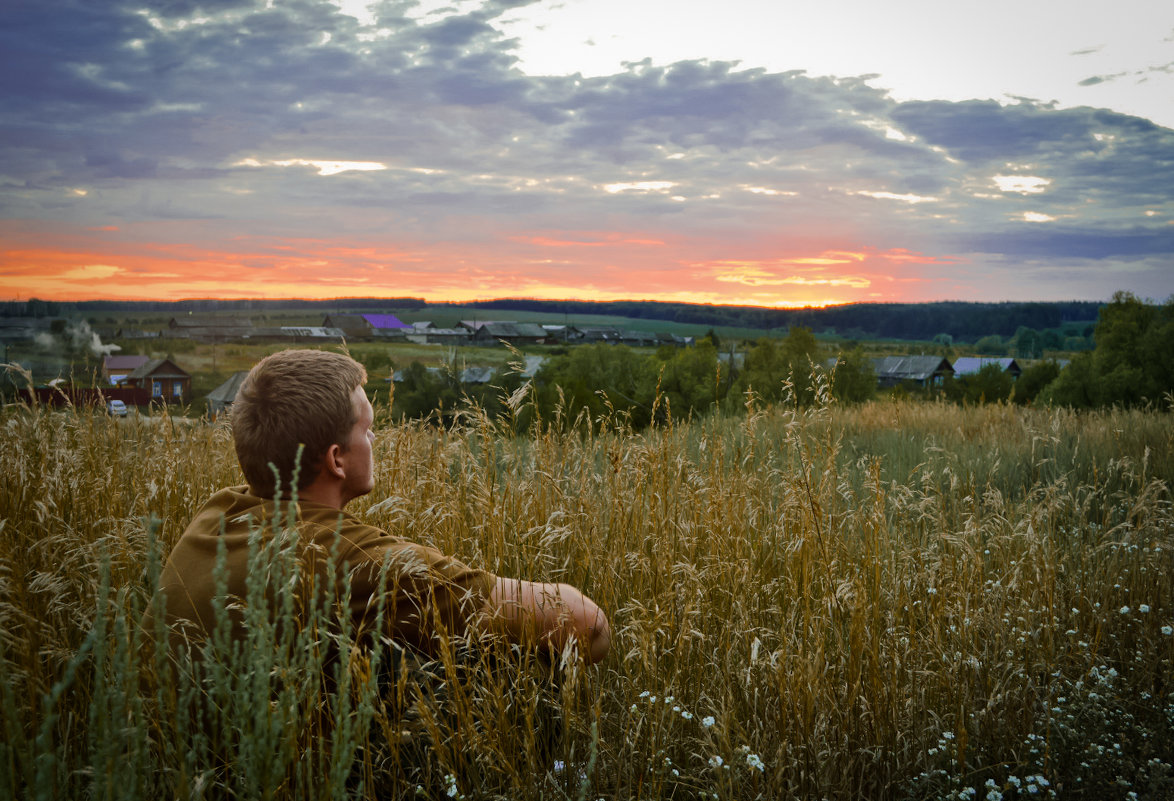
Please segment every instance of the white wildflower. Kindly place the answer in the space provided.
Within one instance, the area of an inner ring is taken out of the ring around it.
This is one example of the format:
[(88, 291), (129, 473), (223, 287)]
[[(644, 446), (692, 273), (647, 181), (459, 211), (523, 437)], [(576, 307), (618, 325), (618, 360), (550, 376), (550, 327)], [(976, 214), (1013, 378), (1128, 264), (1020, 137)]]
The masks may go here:
[(1150, 612), (1150, 607), (1146, 604), (1140, 604), (1138, 610), (1140, 613), (1145, 614)]
[(708, 760), (708, 764), (713, 768), (720, 768), (724, 763), (723, 758), (719, 755), (714, 755)]
[(705, 716), (701, 721), (701, 725), (705, 728), (711, 728), (715, 723), (715, 718), (712, 716)]
[(1128, 614), (1131, 610), (1131, 608), (1127, 605), (1120, 607), (1120, 614), (1124, 615)]
[(748, 753), (746, 756), (746, 762), (749, 767), (757, 770), (760, 772), (764, 772), (765, 768), (764, 764), (759, 756), (753, 753)]
[(1168, 636), (1174, 634), (1174, 628), (1169, 625), (1163, 625), (1161, 629), (1162, 634)]

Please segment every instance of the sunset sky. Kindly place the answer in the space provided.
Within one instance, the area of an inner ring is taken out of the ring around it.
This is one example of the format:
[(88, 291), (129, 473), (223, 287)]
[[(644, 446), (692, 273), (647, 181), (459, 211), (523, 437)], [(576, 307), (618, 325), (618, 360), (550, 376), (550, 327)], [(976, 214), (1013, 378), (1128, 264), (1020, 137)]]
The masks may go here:
[(669, 300), (778, 306), (866, 301), (1106, 299), (1118, 288), (1161, 301), (1174, 293), (1174, 2), (1055, 0), (793, 2), (789, 0), (484, 0), (457, 3), (341, 0), (7, 0), (0, 7), (0, 299), (413, 296), (435, 301), (508, 297)]

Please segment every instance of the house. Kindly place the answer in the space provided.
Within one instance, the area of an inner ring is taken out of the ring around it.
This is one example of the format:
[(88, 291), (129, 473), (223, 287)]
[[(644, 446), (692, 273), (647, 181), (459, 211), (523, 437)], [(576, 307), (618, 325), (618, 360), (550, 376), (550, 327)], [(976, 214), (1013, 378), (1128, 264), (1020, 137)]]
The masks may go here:
[(406, 340), (418, 344), (432, 344), (459, 345), (468, 343), (472, 336), (472, 332), (465, 328), (441, 329), (430, 324), (427, 328), (416, 326), (406, 332)]
[(945, 378), (953, 375), (954, 370), (949, 361), (942, 356), (894, 356), (877, 358), (873, 361), (879, 387), (890, 387), (906, 382), (912, 382), (924, 387), (938, 386), (942, 384)]
[(360, 314), (336, 314), (326, 316), (322, 323), (322, 327), (340, 329), (348, 340), (370, 339), (374, 336), (373, 329), (369, 322)]
[(656, 346), (660, 343), (658, 335), (650, 332), (625, 329), (620, 332), (621, 342), (631, 347), (641, 347)]
[(398, 319), (394, 314), (363, 314), (362, 316), (371, 326), (376, 333), (391, 331), (401, 331), (410, 330), (413, 326), (406, 324)]
[(126, 376), (125, 385), (147, 389), (151, 401), (162, 401), (168, 403), (185, 403), (190, 396), (191, 376), (169, 358), (150, 360)]
[(546, 340), (546, 333), (542, 326), (535, 323), (503, 322), (488, 322), (478, 324), (472, 336), (472, 342), (482, 344), (495, 344), (502, 341), (515, 346), (531, 344), (544, 344)]
[(253, 333), (254, 327), (250, 318), (233, 316), (193, 315), (188, 314), (171, 318), (168, 324), (168, 328), (164, 335), (171, 338), (180, 338), (209, 343), (223, 342), (247, 339)]
[(321, 327), (342, 329), (347, 340), (385, 338), (400, 338), (411, 332), (413, 327), (400, 321), (394, 314), (338, 314), (326, 316)]
[(581, 341), (583, 338), (583, 334), (579, 329), (574, 326), (568, 325), (543, 324), (542, 327), (546, 333), (548, 342), (559, 342), (572, 343)]
[[(0, 317), (0, 342), (11, 343), (34, 341), (39, 336), (50, 334), (54, 318), (12, 317)], [(65, 323), (61, 322), (58, 327), (63, 331)]]
[(997, 364), (1014, 379), (1018, 378), (1023, 371), (1014, 358), (1004, 357), (958, 357), (953, 364), (955, 375), (959, 377), (976, 374), (988, 364)]
[(583, 328), (581, 331), (583, 335), (582, 341), (589, 343), (598, 343), (617, 344), (622, 341), (622, 332), (616, 328)]
[(113, 386), (118, 386), (126, 380), (127, 376), (147, 363), (150, 359), (145, 355), (108, 355), (103, 358), (102, 371), (103, 381)]
[(159, 338), (162, 334), (158, 331), (148, 331), (140, 328), (124, 327), (115, 332), (114, 339), (140, 339)]
[(248, 376), (248, 371), (238, 371), (223, 383), (206, 396), (207, 408), (210, 415), (216, 417), (230, 409), (244, 380)]

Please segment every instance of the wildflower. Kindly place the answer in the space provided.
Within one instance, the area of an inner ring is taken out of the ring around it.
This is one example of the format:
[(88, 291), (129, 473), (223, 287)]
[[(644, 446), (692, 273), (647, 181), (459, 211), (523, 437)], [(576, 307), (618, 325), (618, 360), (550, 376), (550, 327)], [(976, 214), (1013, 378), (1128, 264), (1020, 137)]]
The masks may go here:
[(947, 731), (942, 733), (942, 739), (947, 740), (951, 740), (955, 739), (954, 733), (950, 731)]
[(1124, 615), (1128, 614), (1131, 610), (1131, 608), (1127, 605), (1123, 606), (1122, 606), (1120, 610), (1120, 614)]
[(635, 703), (630, 706), (630, 712), (632, 713), (636, 713), (637, 709), (637, 705)]
[(1008, 783), (1012, 785), (1017, 788), (1021, 787), (1022, 781), (1016, 776), (1012, 775), (1008, 777)]
[(645, 690), (639, 696), (639, 698), (645, 698), (649, 696), (650, 695), (649, 691)]
[(724, 763), (723, 758), (719, 755), (714, 755), (708, 760), (708, 764), (712, 767), (716, 769), (721, 767)]
[(1145, 614), (1150, 612), (1150, 607), (1146, 604), (1140, 604), (1138, 610), (1140, 613)]
[(693, 714), (689, 710), (684, 710), (680, 713), (682, 718), (686, 720), (690, 720), (693, 718)]
[(701, 725), (705, 728), (710, 728), (715, 724), (715, 720), (713, 716), (705, 716), (701, 721)]
[(1174, 629), (1169, 625), (1163, 625), (1161, 629), (1162, 634), (1168, 636), (1174, 634)]
[(455, 776), (447, 773), (444, 780), (447, 787), (447, 796), (451, 798), (456, 797), (458, 793), (458, 789)]
[(753, 753), (748, 753), (746, 756), (746, 762), (749, 767), (757, 770), (763, 773), (765, 768), (764, 764), (758, 755)]

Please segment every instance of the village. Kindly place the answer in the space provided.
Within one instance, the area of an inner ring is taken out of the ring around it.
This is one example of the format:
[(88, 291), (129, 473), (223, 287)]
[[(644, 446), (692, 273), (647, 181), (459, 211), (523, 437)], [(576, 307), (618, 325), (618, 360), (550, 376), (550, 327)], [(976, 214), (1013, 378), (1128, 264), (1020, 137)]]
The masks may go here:
[[(267, 351), (280, 347), (352, 346), (367, 353), (393, 353), (407, 345), (426, 346), (437, 354), (424, 369), (433, 375), (447, 371), (462, 387), (492, 383), (504, 357), (477, 358), (491, 352), (480, 350), (506, 347), (522, 353), (523, 362), (513, 369), (524, 379), (533, 379), (552, 353), (563, 353), (570, 345), (621, 345), (636, 349), (687, 348), (697, 345), (697, 336), (616, 327), (495, 320), (463, 320), (448, 328), (427, 321), (405, 322), (392, 313), (326, 314), (319, 325), (257, 325), (248, 317), (188, 314), (174, 316), (158, 328), (136, 327), (92, 328), (59, 318), (0, 317), (0, 341), (5, 349), (5, 364), (11, 348), (40, 344), (44, 350), (52, 347), (54, 336), (101, 358), (96, 375), (87, 381), (60, 375), (49, 377), (43, 360), (13, 360), (32, 377), (31, 395), (40, 403), (58, 405), (67, 402), (108, 406), (119, 415), (156, 405), (175, 407), (195, 406), (212, 418), (228, 408), (248, 369), (236, 370), (213, 386), (199, 386), (201, 373), (221, 374), (216, 355), (232, 347), (261, 346)], [(934, 355), (923, 353), (874, 356), (870, 360), (878, 390), (895, 387), (925, 390), (941, 386), (951, 378), (974, 375), (988, 365), (996, 365), (1014, 381), (1023, 371), (1019, 360), (1011, 357)], [(748, 343), (724, 342), (716, 357), (730, 370), (742, 369)], [(212, 350), (212, 369), (193, 354), (200, 348)], [(405, 369), (392, 369), (383, 380), (404, 381)], [(834, 369), (838, 358), (832, 355), (821, 362), (826, 370)], [(122, 353), (120, 345), (102, 344), (116, 342), (147, 353)], [(458, 351), (469, 355), (454, 367), (453, 354)], [(392, 364), (393, 359), (384, 356), (371, 361)]]

